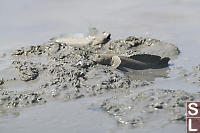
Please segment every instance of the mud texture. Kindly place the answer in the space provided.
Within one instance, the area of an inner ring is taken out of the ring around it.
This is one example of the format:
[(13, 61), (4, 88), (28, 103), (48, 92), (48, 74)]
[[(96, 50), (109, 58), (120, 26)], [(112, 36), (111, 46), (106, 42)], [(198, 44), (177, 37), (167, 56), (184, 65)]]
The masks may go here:
[(172, 90), (152, 89), (148, 89), (150, 90), (145, 90), (140, 92), (136, 92), (126, 95), (113, 97), (105, 100), (102, 105), (102, 109), (115, 118), (120, 125), (125, 125), (129, 127), (138, 127), (149, 124), (153, 121), (159, 120), (156, 118), (158, 117), (167, 115), (167, 119), (162, 118), (164, 119), (162, 120), (167, 122), (164, 123), (180, 122), (178, 123), (183, 122), (182, 123), (186, 121), (185, 114), (185, 107), (186, 101), (200, 100), (200, 95), (198, 94), (192, 94), (179, 90)]
[[(95, 60), (99, 54), (113, 54), (123, 56), (130, 56), (138, 54), (152, 54), (164, 57), (169, 57), (173, 59), (180, 53), (177, 47), (172, 44), (153, 39), (139, 38), (131, 36), (125, 39), (110, 41), (108, 42), (98, 38), (100, 43), (95, 43), (95, 45), (75, 45), (58, 42), (52, 40), (44, 44), (19, 49), (12, 52), (9, 59), (10, 63), (10, 67), (0, 72), (4, 75), (3, 80), (0, 80), (0, 110), (6, 110), (10, 108), (28, 107), (30, 106), (43, 104), (52, 100), (60, 100), (65, 101), (79, 99), (84, 97), (88, 97), (107, 94), (120, 95), (119, 97), (115, 97), (105, 100), (102, 106), (104, 110), (115, 117), (119, 123), (136, 127), (140, 124), (149, 122), (151, 118), (144, 115), (160, 113), (168, 113), (172, 117), (171, 121), (183, 121), (185, 120), (183, 112), (184, 105), (182, 104), (187, 100), (191, 100), (196, 99), (192, 95), (182, 91), (159, 90), (153, 89), (148, 90), (138, 93), (129, 93), (134, 92), (137, 88), (141, 88), (150, 84), (158, 77), (166, 77), (168, 69), (164, 69), (141, 71), (132, 71), (131, 69), (126, 72), (113, 68), (108, 65), (104, 65), (98, 64)], [(14, 91), (9, 90), (9, 88), (13, 88), (14, 83)], [(20, 88), (25, 86), (25, 89), (20, 90)]]
[(28, 81), (33, 80), (37, 78), (39, 74), (39, 70), (37, 68), (36, 69), (37, 65), (32, 63), (33, 62), (21, 62), (17, 61), (12, 63), (16, 65), (15, 69), (16, 68), (18, 70), (19, 76), (22, 81)]
[(23, 93), (11, 92), (4, 91), (2, 92), (1, 90), (0, 95), (1, 95), (0, 99), (0, 103), (1, 109), (2, 107), (12, 109), (10, 108), (20, 107), (24, 107), (31, 106), (39, 104), (43, 104), (46, 103), (46, 100), (41, 97), (40, 94), (39, 94), (35, 92), (27, 92)]
[(186, 70), (180, 73), (182, 77), (184, 77), (186, 82), (188, 82), (195, 85), (195, 86), (200, 87), (200, 65), (196, 65), (198, 66), (194, 66), (192, 69), (192, 71), (188, 71)]
[(199, 88), (200, 86), (200, 65), (197, 66), (193, 68), (192, 77), (193, 77), (192, 82), (193, 83), (198, 85)]
[(160, 40), (153, 39), (147, 38), (141, 38), (143, 37), (138, 38), (133, 36), (130, 36), (125, 39), (116, 40), (110, 41), (108, 44), (107, 42), (103, 48), (104, 49), (100, 49), (99, 52), (102, 53), (110, 51), (112, 53), (113, 53), (121, 55), (129, 55), (127, 56), (138, 54), (148, 54), (157, 55), (163, 57), (168, 57), (173, 59), (174, 58), (178, 56), (180, 52), (178, 48), (172, 44), (160, 41)]

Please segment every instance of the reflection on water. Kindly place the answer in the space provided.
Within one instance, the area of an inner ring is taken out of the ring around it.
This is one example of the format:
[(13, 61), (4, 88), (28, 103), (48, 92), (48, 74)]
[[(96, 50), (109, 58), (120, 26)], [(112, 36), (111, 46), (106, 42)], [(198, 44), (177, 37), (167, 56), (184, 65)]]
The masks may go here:
[(168, 76), (169, 70), (171, 70), (167, 67), (168, 68), (159, 69), (155, 69), (139, 70), (133, 70), (129, 69), (127, 73), (126, 71), (125, 74), (126, 74), (130, 77), (132, 78), (130, 79), (137, 80), (142, 80), (151, 81), (155, 81), (155, 79), (160, 77), (165, 78), (169, 77)]

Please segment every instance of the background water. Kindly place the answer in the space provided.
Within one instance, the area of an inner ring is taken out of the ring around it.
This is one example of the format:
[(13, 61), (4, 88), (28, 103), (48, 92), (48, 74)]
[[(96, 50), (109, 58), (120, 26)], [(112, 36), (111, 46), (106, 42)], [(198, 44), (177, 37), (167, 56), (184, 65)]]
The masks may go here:
[[(199, 64), (200, 38), (199, 40), (200, 30), (200, 0), (125, 0), (75, 0), (19, 0), (15, 1), (11, 0), (0, 0), (0, 53), (23, 46), (42, 43), (48, 41), (48, 39), (63, 33), (84, 33), (88, 31), (88, 27), (96, 27), (102, 31), (110, 31), (113, 39), (117, 39), (126, 37), (132, 35), (155, 38), (172, 43), (179, 47), (181, 54), (178, 59), (171, 62), (177, 67), (182, 66), (186, 69), (190, 70), (192, 66)], [(105, 114), (89, 111), (87, 107), (77, 106), (82, 103), (78, 102), (72, 105), (69, 103), (49, 104), (25, 110), (17, 118), (9, 117), (9, 116), (4, 119), (0, 119), (0, 132), (7, 132), (5, 133), (16, 131), (20, 132), (33, 131), (47, 131), (52, 132), (56, 131), (65, 132), (68, 130), (72, 132), (92, 132), (96, 131), (101, 132), (125, 132), (124, 130), (118, 129), (115, 125), (114, 121)], [(168, 84), (172, 88), (183, 88), (188, 86), (183, 85), (181, 81), (177, 84), (174, 79), (169, 79), (166, 86), (166, 82), (160, 82), (158, 86), (166, 87)], [(183, 127), (181, 128), (177, 126), (175, 131), (183, 132)], [(82, 110), (82, 112), (73, 112), (76, 110)], [(36, 113), (42, 109), (45, 109), (40, 113)], [(41, 127), (41, 123), (47, 124)], [(168, 128), (166, 132), (173, 128)], [(55, 110), (55, 105), (57, 106)]]

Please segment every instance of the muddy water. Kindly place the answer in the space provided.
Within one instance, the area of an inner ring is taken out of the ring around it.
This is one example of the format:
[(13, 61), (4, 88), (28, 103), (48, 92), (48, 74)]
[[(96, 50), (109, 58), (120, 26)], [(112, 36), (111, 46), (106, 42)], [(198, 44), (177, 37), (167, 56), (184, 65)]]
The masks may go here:
[[(199, 60), (200, 40), (199, 41), (200, 28), (199, 24), (200, 20), (199, 14), (200, 10), (200, 1), (196, 0), (168, 0), (164, 1), (156, 0), (141, 1), (131, 0), (126, 1), (118, 0), (114, 2), (111, 0), (104, 0), (98, 1), (90, 0), (80, 1), (64, 0), (60, 1), (46, 0), (41, 1), (37, 0), (33, 1), (21, 0), (13, 3), (11, 0), (2, 0), (0, 6), (0, 15), (1, 19), (0, 26), (0, 57), (4, 53), (16, 48), (23, 46), (27, 46), (31, 44), (37, 44), (45, 42), (50, 38), (63, 33), (87, 32), (88, 27), (96, 27), (101, 30), (105, 30), (112, 33), (112, 38), (117, 39), (126, 37), (132, 35), (155, 38), (172, 43), (179, 47), (181, 53), (177, 60), (171, 60), (171, 71), (168, 78), (160, 78), (156, 79), (156, 83), (151, 87), (156, 87), (166, 89), (182, 89), (189, 92), (195, 92), (200, 91), (198, 87), (189, 83), (185, 83), (183, 78), (178, 76), (180, 72), (186, 70), (191, 71), (193, 66), (200, 64)], [(0, 132), (32, 132), (53, 132), (57, 131), (62, 132), (120, 132), (133, 132), (133, 129), (123, 129), (117, 126), (116, 122), (106, 114), (100, 110), (98, 104), (102, 101), (97, 98), (87, 98), (83, 100), (70, 102), (54, 102), (26, 109), (19, 113), (8, 114), (0, 119)], [(165, 125), (162, 127), (155, 126), (161, 121), (157, 121), (149, 125), (138, 129), (134, 129), (135, 132), (172, 132), (184, 132), (184, 125)], [(8, 68), (10, 63), (7, 62), (9, 57), (2, 57), (0, 60), (0, 70)], [(28, 88), (25, 84), (23, 89)], [(163, 115), (163, 119), (168, 117)]]

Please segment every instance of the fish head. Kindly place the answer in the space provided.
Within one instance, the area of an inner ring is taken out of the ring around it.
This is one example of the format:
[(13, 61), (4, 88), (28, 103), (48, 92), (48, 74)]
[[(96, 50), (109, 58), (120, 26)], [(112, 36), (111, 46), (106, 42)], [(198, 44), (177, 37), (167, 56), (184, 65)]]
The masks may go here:
[(111, 65), (112, 57), (113, 56), (101, 55), (96, 55), (95, 60), (94, 58), (95, 62), (96, 62), (103, 65)]

